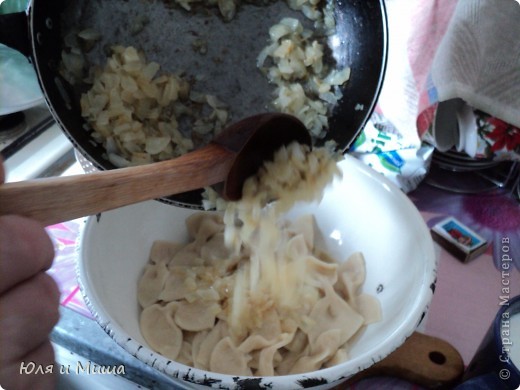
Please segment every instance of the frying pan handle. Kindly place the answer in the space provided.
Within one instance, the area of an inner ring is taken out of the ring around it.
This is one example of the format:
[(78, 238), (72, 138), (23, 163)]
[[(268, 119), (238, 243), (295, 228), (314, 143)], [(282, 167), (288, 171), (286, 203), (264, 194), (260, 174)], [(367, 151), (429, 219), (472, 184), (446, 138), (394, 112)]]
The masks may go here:
[(0, 15), (0, 43), (12, 48), (20, 52), (29, 58), (31, 54), (30, 36), (29, 29), (28, 16), (26, 12), (15, 12), (17, 13), (4, 14)]

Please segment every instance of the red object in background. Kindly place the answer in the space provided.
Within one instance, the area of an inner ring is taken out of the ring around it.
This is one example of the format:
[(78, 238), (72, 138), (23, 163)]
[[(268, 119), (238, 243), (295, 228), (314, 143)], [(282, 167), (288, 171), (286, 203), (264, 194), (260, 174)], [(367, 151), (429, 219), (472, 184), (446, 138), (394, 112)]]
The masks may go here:
[(491, 146), (491, 150), (495, 152), (500, 150), (505, 147), (508, 151), (513, 151), (520, 147), (520, 129), (501, 120), (493, 117), (490, 117), (487, 122), (495, 128), (491, 132), (487, 134), (487, 137), (495, 142)]

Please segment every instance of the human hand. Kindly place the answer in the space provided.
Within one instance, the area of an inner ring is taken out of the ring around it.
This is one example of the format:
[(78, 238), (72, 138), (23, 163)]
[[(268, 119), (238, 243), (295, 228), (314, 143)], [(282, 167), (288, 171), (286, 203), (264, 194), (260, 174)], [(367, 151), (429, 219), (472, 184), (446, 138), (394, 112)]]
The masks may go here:
[[(21, 370), (22, 364), (33, 362), (37, 366), (48, 367), (54, 364), (54, 352), (49, 339), (49, 334), (59, 318), (59, 290), (55, 282), (45, 271), (51, 266), (54, 255), (53, 245), (42, 225), (33, 220), (18, 216), (0, 216), (0, 386), (7, 390), (18, 389), (54, 389), (56, 382), (56, 375), (48, 374), (24, 374)], [(4, 182), (4, 172), (2, 162), (0, 160), (0, 183)]]

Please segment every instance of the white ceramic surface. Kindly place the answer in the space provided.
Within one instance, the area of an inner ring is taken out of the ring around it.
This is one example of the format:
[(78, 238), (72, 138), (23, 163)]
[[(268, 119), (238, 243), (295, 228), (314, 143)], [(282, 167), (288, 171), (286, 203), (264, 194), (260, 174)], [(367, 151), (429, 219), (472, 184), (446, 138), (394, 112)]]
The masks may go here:
[(457, 118), (457, 112), (463, 103), (460, 99), (451, 99), (451, 100), (440, 102), (434, 118), (433, 131), (433, 136), (435, 140), (435, 145), (438, 150), (442, 152), (448, 151), (459, 143), (459, 130)]
[(430, 233), (417, 209), (399, 189), (381, 175), (348, 155), (341, 165), (345, 177), (333, 184), (320, 204), (297, 205), (287, 217), (313, 212), (330, 251), (337, 259), (346, 259), (353, 251), (362, 251), (366, 259), (367, 277), (363, 290), (376, 296), (382, 304), (383, 321), (369, 326), (351, 351), (351, 360), (337, 366), (306, 374), (255, 379), (209, 373), (172, 362), (150, 350), (140, 333), (138, 322), (139, 309), (136, 296), (137, 282), (147, 260), (152, 242), (157, 239), (188, 240), (183, 220), (194, 211), (151, 201), (104, 213), (98, 218), (90, 217), (80, 238), (78, 273), (80, 284), (88, 305), (103, 329), (130, 353), (161, 371), (200, 386), (240, 389), (247, 383), (259, 386), (253, 388), (294, 389), (311, 387), (321, 389), (331, 388), (352, 375), (382, 359), (403, 343), (424, 317), (433, 294), (437, 262)]

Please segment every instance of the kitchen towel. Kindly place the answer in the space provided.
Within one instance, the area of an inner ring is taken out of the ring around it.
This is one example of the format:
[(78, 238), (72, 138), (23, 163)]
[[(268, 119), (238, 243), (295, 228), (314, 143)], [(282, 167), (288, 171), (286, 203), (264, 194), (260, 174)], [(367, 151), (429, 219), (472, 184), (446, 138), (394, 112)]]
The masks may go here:
[[(428, 172), (430, 162), (428, 155), (437, 146), (434, 134), (436, 116), (445, 126), (439, 150), (455, 149), (466, 152), (470, 157), (503, 160), (520, 160), (520, 22), (520, 3), (516, 0), (422, 0), (415, 2), (404, 0), (386, 0), (389, 35), (388, 65), (383, 86), (376, 109), (365, 130), (353, 146), (351, 153), (392, 180), (406, 192), (412, 191)], [(379, 164), (378, 160), (384, 160), (390, 150), (393, 155), (392, 161), (402, 161), (403, 170), (388, 169), (388, 164)], [(387, 138), (398, 142), (388, 142)]]
[(459, 0), (446, 34), (440, 44), (433, 62), (431, 72), (432, 82), (436, 89), (439, 102), (455, 98), (461, 98), (471, 106), (520, 128), (520, 4), (514, 0)]
[(384, 82), (375, 111), (369, 120), (364, 130), (353, 145), (349, 153), (385, 176), (406, 192), (412, 191), (425, 177), (429, 168), (433, 147), (422, 142), (416, 123), (420, 112), (436, 102), (429, 101), (427, 93), (425, 99), (421, 100), (436, 50), (447, 29), (456, 5), (457, 0), (422, 0), (414, 2), (407, 0), (385, 0), (385, 5), (388, 18), (388, 59)]
[[(422, 106), (417, 120), (418, 131), (422, 139), (436, 146), (442, 151), (448, 150), (453, 146), (473, 157), (506, 160), (520, 160), (520, 35), (520, 3), (515, 0), (490, 1), (486, 0), (458, 0), (445, 34), (436, 51), (420, 100)], [(472, 117), (472, 121), (463, 120)]]

